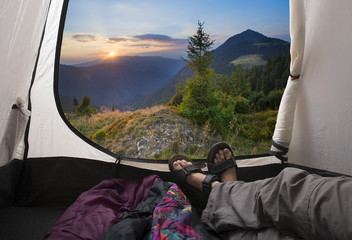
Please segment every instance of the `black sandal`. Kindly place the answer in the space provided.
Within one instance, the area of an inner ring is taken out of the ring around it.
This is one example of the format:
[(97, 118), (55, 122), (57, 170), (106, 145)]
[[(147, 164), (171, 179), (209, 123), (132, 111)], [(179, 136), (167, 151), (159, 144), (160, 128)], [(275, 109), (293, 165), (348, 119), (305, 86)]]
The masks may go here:
[[(172, 156), (169, 160), (169, 169), (173, 177), (175, 182), (185, 193), (188, 198), (194, 203), (199, 204), (202, 209), (204, 209), (207, 203), (211, 190), (212, 190), (211, 183), (215, 181), (219, 181), (219, 178), (215, 175), (210, 174), (206, 174), (200, 169), (204, 168), (206, 166), (204, 162), (197, 162), (195, 163), (186, 156), (177, 154)], [(198, 173), (202, 173), (206, 175), (205, 179), (202, 183), (202, 191), (201, 191), (190, 185), (186, 183), (186, 178), (189, 174), (194, 173)], [(185, 167), (180, 170), (175, 170), (173, 167), (173, 163), (178, 160), (183, 160), (187, 161), (192, 162), (192, 165)]]
[[(219, 142), (212, 146), (211, 150), (209, 151), (207, 159), (207, 163), (208, 169), (210, 173), (216, 175), (220, 180), (223, 173), (223, 172), (229, 168), (234, 167), (237, 169), (236, 159), (235, 159), (232, 148), (227, 143), (223, 142)], [(231, 154), (231, 158), (227, 159), (222, 163), (218, 164), (214, 164), (214, 160), (217, 153), (221, 150), (227, 149), (226, 148), (230, 150)]]

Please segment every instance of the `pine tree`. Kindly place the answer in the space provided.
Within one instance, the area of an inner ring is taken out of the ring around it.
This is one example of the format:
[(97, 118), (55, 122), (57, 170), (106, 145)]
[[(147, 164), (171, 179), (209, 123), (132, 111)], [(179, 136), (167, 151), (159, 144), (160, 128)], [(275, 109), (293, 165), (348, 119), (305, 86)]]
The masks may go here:
[(81, 105), (77, 106), (76, 111), (78, 114), (83, 115), (90, 115), (98, 112), (97, 109), (93, 108), (90, 107), (91, 102), (91, 98), (90, 97), (85, 95), (82, 100), (82, 101)]
[(232, 80), (232, 84), (234, 91), (234, 96), (237, 96), (248, 97), (251, 90), (251, 87), (248, 76), (247, 78), (245, 72), (245, 70), (240, 66), (242, 65), (238, 65), (235, 72), (233, 72), (231, 76)]
[(188, 38), (187, 55), (187, 59), (183, 59), (186, 65), (200, 77), (200, 82), (204, 79), (206, 74), (207, 74), (213, 59), (213, 51), (211, 51), (211, 48), (214, 43), (214, 40), (211, 40), (209, 34), (205, 33), (203, 28), (204, 24), (198, 21), (198, 28), (196, 34)]
[(179, 108), (181, 115), (190, 119), (197, 124), (202, 125), (209, 123), (210, 127), (215, 130), (222, 125), (223, 120), (222, 111), (222, 98), (218, 93), (216, 84), (220, 76), (214, 72), (214, 70), (210, 67), (213, 59), (213, 53), (211, 50), (211, 46), (213, 45), (214, 41), (210, 39), (209, 35), (203, 31), (203, 25), (205, 24), (198, 21), (198, 28), (196, 34), (188, 38), (187, 55), (188, 59), (183, 59), (186, 65), (195, 73), (195, 77), (187, 79), (184, 96)]

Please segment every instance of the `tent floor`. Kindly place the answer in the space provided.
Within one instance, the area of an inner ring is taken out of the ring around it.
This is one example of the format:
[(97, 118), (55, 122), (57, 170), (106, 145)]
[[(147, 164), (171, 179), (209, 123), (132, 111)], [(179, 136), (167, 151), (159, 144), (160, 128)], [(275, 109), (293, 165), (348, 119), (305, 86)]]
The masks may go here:
[(64, 208), (46, 208), (24, 207), (4, 207), (0, 209), (0, 239), (9, 240), (42, 240), (48, 230), (58, 219), (62, 215), (65, 210)]

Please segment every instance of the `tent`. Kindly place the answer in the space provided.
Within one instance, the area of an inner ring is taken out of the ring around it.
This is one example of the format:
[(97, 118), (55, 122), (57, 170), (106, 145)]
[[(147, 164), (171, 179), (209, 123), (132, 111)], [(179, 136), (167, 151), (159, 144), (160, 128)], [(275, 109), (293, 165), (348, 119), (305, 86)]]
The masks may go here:
[[(55, 223), (66, 207), (73, 203), (79, 194), (92, 187), (104, 179), (114, 177), (127, 179), (156, 174), (166, 181), (171, 180), (166, 161), (156, 161), (122, 158), (97, 145), (81, 135), (68, 123), (60, 106), (57, 83), (61, 43), (68, 0), (5, 0), (0, 3), (1, 18), (0, 39), (0, 66), (1, 70), (0, 107), (0, 239), (41, 239), (50, 226)], [(352, 150), (350, 146), (352, 141), (352, 85), (349, 80), (351, 73), (350, 56), (352, 52), (352, 32), (348, 30), (352, 21), (352, 3), (348, 0), (341, 0), (337, 2), (325, 0), (290, 1), (291, 67), (291, 71), (280, 107), (270, 155), (239, 157), (239, 178), (248, 181), (274, 176), (285, 167), (294, 166), (324, 175), (352, 175)]]

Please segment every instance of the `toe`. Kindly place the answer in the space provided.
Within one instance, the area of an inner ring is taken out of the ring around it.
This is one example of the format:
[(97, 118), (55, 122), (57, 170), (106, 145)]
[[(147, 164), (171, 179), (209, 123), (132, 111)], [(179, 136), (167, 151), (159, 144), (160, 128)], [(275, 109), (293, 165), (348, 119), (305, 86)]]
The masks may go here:
[(224, 151), (222, 150), (220, 150), (219, 153), (221, 161), (224, 161), (225, 159)]
[(230, 150), (226, 148), (225, 150), (224, 148), (223, 154), (224, 152), (225, 159), (227, 159), (231, 158), (232, 153), (231, 152)]
[(218, 164), (223, 162), (228, 159), (231, 158), (232, 154), (230, 150), (226, 148), (223, 150), (219, 150), (218, 154), (217, 152), (214, 159), (214, 164)]
[(174, 162), (173, 165), (173, 169), (177, 171), (181, 170), (182, 169), (181, 162), (178, 160)]
[(214, 163), (216, 164), (220, 162), (221, 160), (219, 153), (218, 152), (215, 156)]
[(186, 167), (192, 165), (192, 162), (184, 160), (181, 160), (181, 165), (182, 167)]

